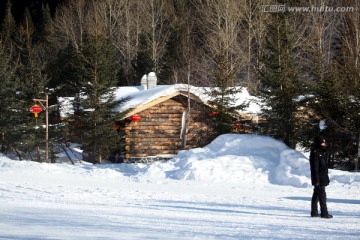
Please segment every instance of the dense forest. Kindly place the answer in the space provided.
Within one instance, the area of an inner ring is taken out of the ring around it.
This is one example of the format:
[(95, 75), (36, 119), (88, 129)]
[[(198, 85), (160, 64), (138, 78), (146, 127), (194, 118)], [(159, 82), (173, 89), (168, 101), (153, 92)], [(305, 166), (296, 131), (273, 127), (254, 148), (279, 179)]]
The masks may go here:
[[(261, 133), (270, 135), (293, 147), (299, 143), (309, 148), (310, 139), (321, 131), (326, 134), (331, 143), (333, 167), (352, 168), (359, 144), (360, 118), (360, 5), (358, 1), (311, 0), (307, 1), (232, 0), (26, 0), (1, 0), (0, 57), (0, 127), (2, 152), (17, 152), (18, 158), (43, 144), (42, 134), (33, 127), (34, 120), (29, 111), (33, 99), (49, 94), (52, 118), (56, 120), (56, 96), (77, 96), (81, 90), (94, 97), (93, 104), (101, 94), (106, 94), (111, 87), (138, 85), (142, 76), (152, 71), (156, 73), (160, 84), (186, 83), (196, 86), (223, 88), (222, 96), (230, 88), (238, 86), (246, 87), (252, 94), (262, 98), (267, 107), (262, 110), (267, 123), (260, 128)], [(91, 116), (92, 124), (82, 130), (90, 133), (96, 125), (103, 134), (114, 134), (106, 131), (113, 118), (108, 117), (110, 112), (103, 110)], [(50, 144), (63, 143), (65, 130), (60, 125), (52, 130)], [(104, 109), (111, 111), (112, 104), (110, 100), (101, 106), (86, 106), (95, 109)], [(322, 128), (318, 123), (326, 121), (327, 128)], [(83, 124), (90, 116), (86, 115), (82, 120)], [(110, 120), (103, 124), (104, 115)], [(101, 136), (90, 134), (89, 138)], [(104, 140), (104, 144), (113, 144)]]

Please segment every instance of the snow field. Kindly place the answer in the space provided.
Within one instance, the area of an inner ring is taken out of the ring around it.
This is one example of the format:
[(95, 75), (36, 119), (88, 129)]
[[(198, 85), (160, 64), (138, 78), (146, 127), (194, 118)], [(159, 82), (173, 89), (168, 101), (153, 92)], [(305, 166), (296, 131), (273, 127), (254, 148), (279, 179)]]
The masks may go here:
[(310, 203), (312, 191), (310, 184), (308, 160), (302, 153), (289, 149), (282, 143), (268, 137), (261, 136), (229, 134), (221, 136), (205, 147), (181, 152), (173, 160), (148, 164), (105, 164), (101, 165), (81, 164), (50, 164), (25, 161), (14, 161), (0, 155), (0, 239), (155, 239), (360, 239), (360, 177), (359, 173), (330, 170), (331, 183), (327, 188), (329, 212), (335, 215), (333, 219), (310, 218)]

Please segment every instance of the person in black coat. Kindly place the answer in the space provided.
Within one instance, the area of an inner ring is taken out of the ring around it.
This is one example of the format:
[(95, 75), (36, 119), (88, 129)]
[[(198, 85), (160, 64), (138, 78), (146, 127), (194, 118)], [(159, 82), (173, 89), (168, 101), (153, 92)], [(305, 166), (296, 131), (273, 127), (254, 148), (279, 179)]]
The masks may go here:
[[(314, 189), (311, 204), (311, 217), (317, 217), (321, 216), (323, 218), (332, 218), (333, 216), (328, 213), (327, 205), (326, 200), (326, 194), (325, 187), (329, 185), (330, 182), (328, 174), (328, 164), (327, 160), (326, 153), (327, 144), (325, 139), (323, 136), (319, 136), (314, 139), (314, 143), (310, 153), (310, 161), (311, 179)], [(321, 215), (319, 215), (318, 208), (318, 202), (320, 205)]]

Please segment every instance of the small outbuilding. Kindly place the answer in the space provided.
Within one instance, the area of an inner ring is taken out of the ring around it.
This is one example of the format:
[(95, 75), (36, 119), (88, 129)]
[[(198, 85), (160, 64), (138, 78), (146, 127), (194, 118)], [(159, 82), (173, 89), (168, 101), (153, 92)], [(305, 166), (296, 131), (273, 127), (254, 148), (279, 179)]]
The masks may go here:
[[(179, 89), (179, 86), (163, 86), (153, 90), (142, 90), (148, 92), (153, 92), (152, 100), (140, 104), (136, 107), (131, 109), (127, 115), (117, 123), (118, 130), (122, 133), (122, 138), (121, 147), (114, 158), (115, 162), (130, 161), (140, 161), (171, 158), (181, 150), (204, 146), (212, 141), (216, 135), (216, 130), (213, 123), (207, 114), (211, 110), (196, 95)], [(133, 96), (130, 101), (137, 100), (136, 96)]]
[(156, 81), (156, 77), (154, 73), (150, 73), (149, 76), (145, 75), (141, 81), (141, 86), (133, 87), (121, 87), (116, 90), (115, 94), (117, 99), (128, 97), (131, 99), (114, 109), (117, 111), (128, 111), (126, 116), (118, 121), (116, 126), (123, 136), (119, 150), (113, 155), (111, 160), (115, 162), (128, 162), (151, 161), (171, 158), (181, 150), (201, 147), (211, 142), (217, 135), (211, 109), (208, 105), (209, 99), (203, 88), (195, 87), (184, 84), (167, 85), (157, 86)]
[[(218, 136), (218, 132), (216, 128), (216, 113), (211, 106), (211, 99), (208, 93), (210, 89), (202, 87), (197, 87), (186, 84), (162, 85), (158, 85), (155, 73), (150, 73), (142, 78), (140, 86), (127, 86), (114, 89), (115, 100), (120, 100), (126, 98), (130, 100), (123, 102), (112, 110), (122, 112), (126, 112), (126, 115), (115, 123), (116, 128), (121, 136), (121, 141), (109, 160), (113, 162), (144, 162), (171, 158), (182, 150), (191, 149), (204, 146), (208, 144)], [(234, 117), (234, 132), (240, 133), (247, 132), (252, 132), (251, 127), (257, 124), (260, 107), (257, 103), (255, 97), (250, 96), (245, 88), (241, 88), (241, 90), (235, 98), (234, 105), (249, 104), (247, 108)], [(76, 125), (72, 117), (75, 113), (74, 97), (58, 97), (60, 118), (69, 125)], [(76, 138), (70, 130), (69, 136)]]

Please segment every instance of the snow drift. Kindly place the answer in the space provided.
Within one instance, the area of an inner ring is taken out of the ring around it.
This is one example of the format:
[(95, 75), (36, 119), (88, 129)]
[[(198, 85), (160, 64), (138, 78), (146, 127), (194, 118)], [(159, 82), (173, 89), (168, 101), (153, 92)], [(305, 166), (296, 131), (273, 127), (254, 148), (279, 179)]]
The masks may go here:
[[(142, 181), (154, 182), (170, 180), (179, 180), (210, 182), (229, 182), (241, 184), (247, 184), (262, 185), (267, 184), (286, 185), (296, 187), (305, 188), (311, 186), (309, 165), (308, 158), (302, 153), (288, 147), (282, 142), (266, 136), (243, 134), (226, 134), (218, 137), (208, 145), (202, 148), (198, 148), (182, 151), (171, 160), (163, 162), (155, 162), (147, 164), (105, 164), (101, 165), (83, 164), (78, 164), (74, 166), (69, 164), (43, 164), (35, 162), (25, 161), (12, 161), (0, 154), (0, 168), (16, 169), (17, 172), (28, 171), (29, 167), (40, 172), (50, 172), (54, 174), (65, 171), (69, 174), (102, 178), (121, 177), (124, 181), (128, 177)], [(330, 170), (331, 181), (338, 183), (347, 184), (354, 182), (360, 182), (360, 176), (347, 172), (334, 170)]]
[(220, 136), (204, 148), (198, 148), (181, 152), (169, 162), (157, 162), (150, 165), (143, 174), (149, 178), (167, 178), (179, 180), (207, 181), (214, 182), (220, 181), (253, 184), (264, 184), (265, 182), (282, 185), (290, 185), (298, 187), (305, 187), (309, 186), (309, 178), (310, 174), (308, 160), (304, 155), (297, 151), (289, 148), (283, 143), (272, 138), (264, 136), (254, 135), (230, 134), (226, 134)]
[(112, 239), (116, 240), (171, 239), (229, 239), (359, 239), (360, 229), (358, 222), (360, 217), (359, 202), (360, 173), (330, 170), (331, 184), (327, 189), (329, 210), (335, 217), (330, 220), (316, 219), (310, 218), (310, 205), (312, 190), (310, 184), (308, 159), (301, 153), (288, 148), (284, 144), (269, 137), (250, 135), (227, 134), (220, 136), (206, 147), (183, 151), (170, 161), (147, 164), (105, 164), (95, 165), (78, 162), (74, 165), (66, 163), (49, 164), (26, 161), (14, 161), (0, 154), (0, 239)]

